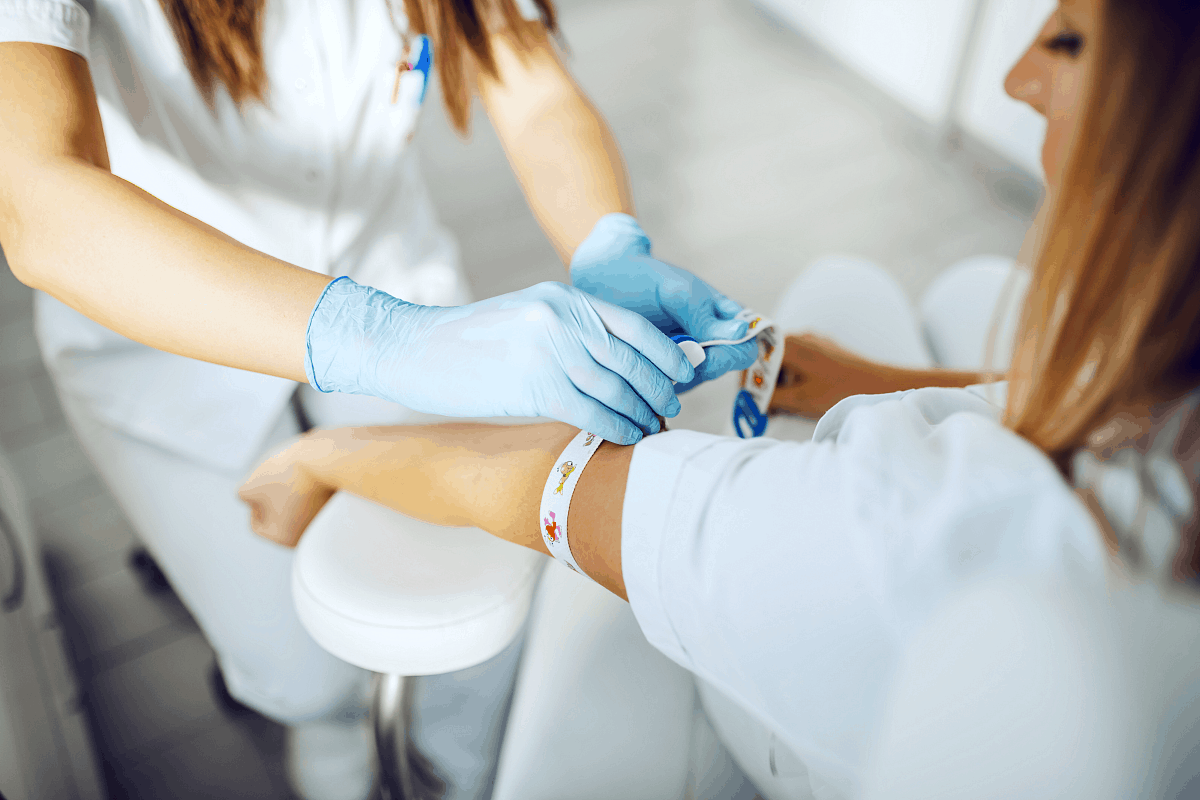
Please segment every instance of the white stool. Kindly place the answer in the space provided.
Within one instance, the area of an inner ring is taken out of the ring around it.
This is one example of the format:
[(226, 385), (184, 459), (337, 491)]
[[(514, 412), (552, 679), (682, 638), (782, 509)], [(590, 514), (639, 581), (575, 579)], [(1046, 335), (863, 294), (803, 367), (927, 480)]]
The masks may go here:
[(381, 782), (393, 800), (415, 800), (419, 765), (411, 764), (407, 754), (413, 683), (407, 677), (449, 673), (477, 665), (499, 654), (517, 636), (528, 614), (537, 579), (546, 560), (540, 555), (472, 528), (444, 528), (420, 522), (351, 495), (338, 492), (315, 519), (297, 547), (293, 570), (293, 599), (302, 624), (322, 647), (345, 661), (377, 673), (372, 711)]

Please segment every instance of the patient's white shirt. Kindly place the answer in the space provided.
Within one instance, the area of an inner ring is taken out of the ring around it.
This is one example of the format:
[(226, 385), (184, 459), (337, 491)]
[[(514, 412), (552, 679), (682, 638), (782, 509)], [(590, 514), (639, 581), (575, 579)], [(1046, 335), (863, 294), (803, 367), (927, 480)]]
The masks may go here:
[(810, 443), (734, 439), (687, 431), (668, 432), (639, 442), (632, 458), (623, 516), (623, 573), (633, 611), (650, 643), (753, 715), (787, 744), (779, 756), (799, 755), (812, 796), (855, 795), (895, 671), (908, 642), (945, 600), (984, 578), (1067, 577), (1103, 586), (1109, 558), (1092, 516), (1044, 453), (999, 423), (999, 408), (971, 390), (931, 388), (900, 393), (849, 398), (822, 418)]

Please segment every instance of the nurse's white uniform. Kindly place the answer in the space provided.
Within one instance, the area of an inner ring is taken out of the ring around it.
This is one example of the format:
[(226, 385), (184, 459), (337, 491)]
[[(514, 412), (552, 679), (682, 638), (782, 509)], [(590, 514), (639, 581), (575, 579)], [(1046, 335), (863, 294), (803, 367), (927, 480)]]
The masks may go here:
[[(113, 173), (253, 248), (324, 275), (346, 275), (416, 304), (455, 305), (470, 301), (455, 244), (438, 222), (409, 141), (417, 124), (424, 86), (420, 72), (404, 73), (397, 103), (390, 102), (402, 44), (383, 0), (282, 0), (265, 3), (263, 46), (269, 86), (267, 101), (238, 111), (222, 89), (210, 111), (196, 89), (158, 0), (0, 0), (0, 40), (50, 44), (85, 56), (95, 85)], [(291, 555), (253, 537), (235, 488), (266, 446), (297, 431), (288, 403), (296, 383), (174, 356), (145, 347), (108, 330), (42, 293), (36, 299), (37, 338), (69, 419), (101, 474), (213, 644), (235, 696), (285, 723), (325, 717), (358, 707), (363, 674), (318, 649), (294, 618), (288, 586)], [(495, 717), (511, 668), (501, 664), (500, 674), (450, 682), (453, 699), (438, 694), (436, 679), (417, 692), (430, 705), (467, 708), (457, 728), (466, 735), (442, 748), (455, 763), (441, 767), (479, 772), (479, 754), (495, 744), (480, 720)], [(316, 425), (393, 422), (411, 418), (407, 410), (372, 399), (307, 393), (307, 409)], [(528, 17), (537, 18), (531, 2), (517, 3)], [(401, 3), (394, 2), (398, 24), (404, 25)]]

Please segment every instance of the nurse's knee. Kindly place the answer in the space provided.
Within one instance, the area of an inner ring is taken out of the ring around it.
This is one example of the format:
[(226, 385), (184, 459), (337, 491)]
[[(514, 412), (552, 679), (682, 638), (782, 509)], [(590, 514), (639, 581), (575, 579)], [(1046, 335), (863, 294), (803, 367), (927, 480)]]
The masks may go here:
[(229, 694), (240, 703), (282, 724), (291, 725), (320, 720), (350, 721), (365, 716), (369, 708), (370, 698), (371, 673), (340, 661), (330, 668), (314, 671), (305, 669), (265, 671), (240, 669), (234, 659), (220, 659), (221, 668)]
[(904, 290), (887, 271), (877, 264), (865, 258), (836, 254), (821, 257), (802, 269), (783, 294), (773, 316), (774, 320), (786, 330), (798, 329), (812, 307), (846, 304), (851, 299), (878, 295), (906, 303)]
[(1012, 276), (1013, 271), (1017, 269), (1016, 261), (1012, 257), (988, 254), (965, 258), (949, 266), (938, 275), (923, 294), (920, 305), (923, 312), (962, 300), (973, 301), (982, 296), (994, 297), (999, 294), (1001, 287), (1010, 279), (1017, 280), (1021, 276)]

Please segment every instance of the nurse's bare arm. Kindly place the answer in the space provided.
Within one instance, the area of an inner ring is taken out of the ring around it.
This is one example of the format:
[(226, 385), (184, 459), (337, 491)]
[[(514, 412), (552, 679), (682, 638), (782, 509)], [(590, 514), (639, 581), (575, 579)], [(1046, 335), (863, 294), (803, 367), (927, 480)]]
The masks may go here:
[(329, 278), (266, 256), (171, 207), (111, 173), (104, 134), (88, 67), (83, 57), (60, 48), (30, 43), (0, 43), (0, 243), (12, 271), (24, 284), (43, 290), (110, 329), (153, 347), (203, 360), (304, 382), (305, 335), (309, 315)]
[[(260, 465), (241, 488), (241, 498), (251, 505), (253, 529), (264, 537), (292, 547), (332, 493), (342, 489), (419, 519), (440, 525), (476, 527), (530, 549), (546, 552), (540, 533), (539, 516), (542, 489), (556, 459), (578, 430), (561, 423), (526, 426), (461, 424), (321, 430), (308, 434)], [(575, 489), (570, 512), (570, 539), (573, 556), (588, 574), (618, 596), (627, 597), (621, 568), (621, 521), (626, 485), (633, 449), (605, 442), (590, 460)]]
[(475, 75), (477, 91), (536, 218), (566, 264), (600, 217), (613, 212), (634, 213), (629, 178), (617, 143), (605, 120), (568, 71), (543, 26), (536, 22), (528, 23), (538, 45), (522, 54), (508, 32), (495, 35), (493, 42), (499, 81), (480, 70)]

